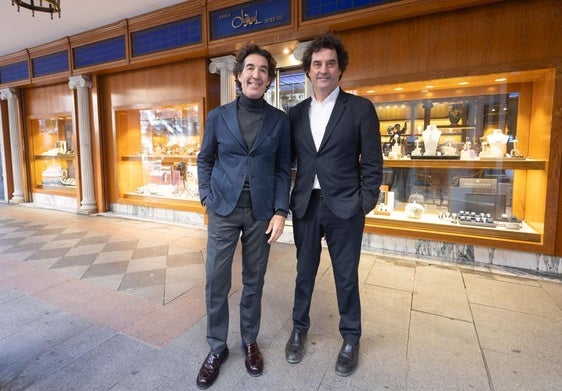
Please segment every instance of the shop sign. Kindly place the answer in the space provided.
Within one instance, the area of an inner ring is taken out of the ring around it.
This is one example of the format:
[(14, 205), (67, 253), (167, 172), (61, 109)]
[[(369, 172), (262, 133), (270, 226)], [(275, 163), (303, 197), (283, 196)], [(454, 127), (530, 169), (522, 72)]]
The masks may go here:
[(290, 24), (291, 20), (291, 9), (290, 0), (264, 0), (260, 1), (253, 1), (210, 12), (210, 35), (211, 41), (233, 36), (245, 34)]

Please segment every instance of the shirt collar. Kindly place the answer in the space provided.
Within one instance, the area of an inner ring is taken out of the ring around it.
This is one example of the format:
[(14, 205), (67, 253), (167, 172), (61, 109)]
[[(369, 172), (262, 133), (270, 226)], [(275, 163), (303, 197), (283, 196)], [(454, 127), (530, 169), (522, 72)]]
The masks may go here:
[(319, 102), (315, 97), (313, 93), (311, 96), (311, 104), (314, 105), (319, 105), (319, 106), (335, 102), (338, 96), (340, 91), (340, 87), (338, 85), (323, 102)]

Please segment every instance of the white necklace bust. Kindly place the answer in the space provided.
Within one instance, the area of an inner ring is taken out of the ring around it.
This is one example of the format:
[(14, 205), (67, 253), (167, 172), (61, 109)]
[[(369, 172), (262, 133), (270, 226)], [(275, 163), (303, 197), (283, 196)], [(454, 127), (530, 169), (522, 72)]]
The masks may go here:
[(434, 125), (428, 125), (426, 129), (422, 133), (424, 144), (425, 149), (424, 156), (432, 156), (436, 155), (436, 152), (440, 137), (442, 132)]
[(503, 133), (502, 129), (495, 129), (491, 134), (487, 136), (487, 140), (491, 150), (491, 157), (499, 158), (504, 156), (506, 152), (506, 146), (509, 136)]

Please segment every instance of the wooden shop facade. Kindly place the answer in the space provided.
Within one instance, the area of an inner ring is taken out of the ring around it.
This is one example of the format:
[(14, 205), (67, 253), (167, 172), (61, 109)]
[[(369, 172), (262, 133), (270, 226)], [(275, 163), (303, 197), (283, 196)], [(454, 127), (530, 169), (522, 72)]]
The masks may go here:
[[(196, 159), (208, 111), (236, 97), (232, 68), (234, 52), (245, 42), (253, 42), (270, 50), (278, 61), (277, 78), (267, 93), (267, 100), (285, 111), (311, 94), (310, 85), (300, 66), (300, 57), (310, 39), (329, 31), (340, 35), (350, 55), (350, 62), (342, 80), (342, 89), (372, 100), (379, 116), (385, 157), (383, 193), (379, 204), (367, 217), (366, 233), (374, 238), (394, 238), (426, 243), (452, 243), (458, 246), (524, 252), (549, 259), (537, 269), (562, 273), (562, 194), (560, 190), (562, 159), (562, 62), (562, 5), (556, 0), (516, 1), (465, 0), (441, 2), (419, 0), (367, 1), (259, 0), (255, 1), (192, 0), (0, 57), (0, 122), (1, 202), (24, 203), (87, 214), (111, 213), (184, 222), (205, 223), (205, 213), (198, 199)], [(437, 149), (431, 152), (424, 134), (429, 128), (438, 132)]]

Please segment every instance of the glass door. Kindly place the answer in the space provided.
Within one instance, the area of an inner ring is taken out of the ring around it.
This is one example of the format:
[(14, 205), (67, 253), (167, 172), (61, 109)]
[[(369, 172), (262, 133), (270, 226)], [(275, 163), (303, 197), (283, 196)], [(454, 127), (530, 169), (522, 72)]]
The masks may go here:
[(299, 65), (298, 67), (282, 68), (278, 68), (275, 83), (272, 83), (265, 96), (266, 101), (272, 105), (286, 112), (288, 112), (290, 108), (302, 101), (309, 96), (307, 78)]

